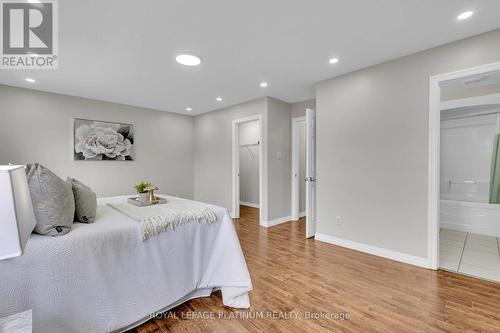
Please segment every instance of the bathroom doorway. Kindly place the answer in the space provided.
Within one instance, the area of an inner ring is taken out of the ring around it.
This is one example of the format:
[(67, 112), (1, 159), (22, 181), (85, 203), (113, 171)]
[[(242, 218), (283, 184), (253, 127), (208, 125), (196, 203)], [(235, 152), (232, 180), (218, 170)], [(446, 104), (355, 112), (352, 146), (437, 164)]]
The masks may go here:
[(436, 208), (436, 254), (436, 268), (493, 281), (500, 282), (500, 144), (500, 65), (491, 65), (452, 74), (434, 83), (438, 83), (438, 88), (433, 95), (437, 110), (434, 126), (434, 145), (436, 156), (434, 173), (434, 188), (435, 201), (429, 209)]

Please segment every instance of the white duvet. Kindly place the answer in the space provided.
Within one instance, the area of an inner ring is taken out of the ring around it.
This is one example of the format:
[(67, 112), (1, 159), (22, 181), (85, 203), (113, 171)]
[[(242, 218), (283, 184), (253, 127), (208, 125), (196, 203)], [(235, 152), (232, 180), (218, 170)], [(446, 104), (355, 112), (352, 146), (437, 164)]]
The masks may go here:
[(0, 317), (27, 310), (33, 309), (33, 332), (86, 332), (102, 332), (123, 331), (148, 319), (151, 313), (169, 309), (191, 298), (208, 296), (214, 289), (221, 289), (224, 304), (231, 307), (246, 308), (250, 307), (248, 293), (252, 288), (247, 266), (232, 222), (225, 208), (210, 206), (219, 218), (214, 224), (188, 223), (142, 242), (138, 235), (137, 222), (105, 204), (106, 199), (100, 199), (96, 223), (90, 225), (76, 223), (69, 234), (58, 237), (50, 237), (33, 234), (27, 245), (23, 256), (0, 262)]

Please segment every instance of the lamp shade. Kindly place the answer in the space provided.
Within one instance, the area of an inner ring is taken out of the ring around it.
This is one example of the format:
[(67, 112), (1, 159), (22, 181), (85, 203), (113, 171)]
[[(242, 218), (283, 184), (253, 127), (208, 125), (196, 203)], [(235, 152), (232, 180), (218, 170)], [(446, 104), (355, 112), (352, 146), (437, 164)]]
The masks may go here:
[(35, 226), (36, 222), (32, 203), (25, 172), (24, 166), (0, 166), (0, 260), (6, 259), (22, 255), (25, 246)]

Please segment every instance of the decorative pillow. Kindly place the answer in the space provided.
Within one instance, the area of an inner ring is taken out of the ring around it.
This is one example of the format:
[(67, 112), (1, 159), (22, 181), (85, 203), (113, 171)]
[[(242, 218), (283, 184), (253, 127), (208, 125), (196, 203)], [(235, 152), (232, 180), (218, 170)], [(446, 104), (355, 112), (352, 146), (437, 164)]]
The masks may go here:
[(75, 222), (92, 223), (96, 220), (97, 200), (96, 193), (93, 192), (90, 187), (86, 186), (76, 179), (69, 178), (66, 180), (72, 184), (72, 189), (74, 197), (75, 205)]
[(48, 169), (37, 163), (27, 165), (26, 172), (29, 189), (31, 194), (35, 215), (37, 221), (34, 232), (42, 235), (53, 236), (60, 236), (68, 233), (71, 229), (73, 222), (75, 207), (71, 184), (63, 180)]

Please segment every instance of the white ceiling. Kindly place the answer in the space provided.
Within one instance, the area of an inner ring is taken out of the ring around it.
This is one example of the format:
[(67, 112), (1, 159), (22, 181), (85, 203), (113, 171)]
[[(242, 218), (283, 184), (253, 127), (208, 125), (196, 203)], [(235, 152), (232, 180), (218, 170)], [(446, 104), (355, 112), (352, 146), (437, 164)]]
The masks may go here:
[[(128, 0), (88, 0), (84, 1), (59, 1), (59, 70), (0, 70), (0, 84), (23, 87), (179, 113), (198, 114), (264, 96), (272, 96), (290, 103), (314, 98), (316, 82), (348, 72), (453, 41), (495, 29), (500, 27), (500, 1), (494, 0), (298, 0), (197, 0), (132, 1)], [(202, 58), (202, 66), (191, 68), (178, 65), (174, 58), (180, 52), (195, 53)], [(476, 13), (471, 19), (458, 22), (455, 17), (464, 10), (472, 10)], [(335, 56), (341, 60), (337, 65), (328, 65), (328, 59)], [(34, 77), (37, 81), (34, 85), (24, 82), (25, 77)], [(259, 86), (260, 81), (267, 81), (270, 85), (264, 89)], [(216, 102), (216, 96), (223, 96), (223, 102)], [(185, 107), (191, 107), (194, 111), (186, 112)]]

